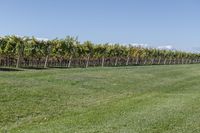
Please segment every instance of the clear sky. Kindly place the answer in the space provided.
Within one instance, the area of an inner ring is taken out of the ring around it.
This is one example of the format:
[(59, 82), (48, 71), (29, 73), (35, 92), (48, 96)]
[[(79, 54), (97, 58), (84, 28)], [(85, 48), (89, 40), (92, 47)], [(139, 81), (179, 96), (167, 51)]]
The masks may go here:
[(9, 35), (33, 36), (52, 39), (57, 37), (62, 38), (68, 35), (78, 36), (80, 41), (90, 40), (96, 43), (104, 43), (108, 42), (115, 43), (131, 43), (148, 44), (148, 46), (158, 47), (159, 46), (171, 45), (175, 48), (185, 50), (191, 50), (200, 49), (200, 0), (0, 0), (0, 36)]

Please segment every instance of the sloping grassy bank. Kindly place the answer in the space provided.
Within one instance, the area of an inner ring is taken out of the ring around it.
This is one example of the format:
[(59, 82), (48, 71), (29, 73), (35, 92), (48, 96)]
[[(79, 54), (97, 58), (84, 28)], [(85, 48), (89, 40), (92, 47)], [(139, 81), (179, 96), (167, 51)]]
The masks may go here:
[(111, 68), (65, 69), (34, 70), (14, 71), (0, 72), (0, 131), (5, 132), (38, 132), (82, 132), (86, 133), (95, 132), (104, 132), (108, 133), (112, 132), (149, 133), (158, 133), (162, 132), (171, 133), (181, 133), (200, 132), (200, 65), (174, 65), (170, 66), (149, 66), (127, 67)]

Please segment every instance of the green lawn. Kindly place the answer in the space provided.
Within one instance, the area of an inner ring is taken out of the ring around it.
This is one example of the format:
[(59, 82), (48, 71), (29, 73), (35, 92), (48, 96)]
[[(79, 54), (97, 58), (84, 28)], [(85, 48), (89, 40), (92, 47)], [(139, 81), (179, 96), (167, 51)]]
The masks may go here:
[(200, 133), (200, 65), (172, 65), (170, 66), (147, 66), (110, 68), (66, 69), (32, 70), (2, 72), (4, 71), (0, 71), (0, 132), (37, 133), (55, 133), (59, 132), (80, 133), (143, 133)]

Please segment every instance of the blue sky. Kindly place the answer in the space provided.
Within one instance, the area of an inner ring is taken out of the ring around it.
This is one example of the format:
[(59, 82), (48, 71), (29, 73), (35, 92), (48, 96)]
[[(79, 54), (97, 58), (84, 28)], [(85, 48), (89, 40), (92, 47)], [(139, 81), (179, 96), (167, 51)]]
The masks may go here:
[(78, 36), (80, 41), (90, 40), (96, 43), (104, 43), (108, 42), (115, 43), (121, 43), (125, 44), (132, 43), (147, 44), (148, 46), (157, 47), (159, 46), (172, 45), (175, 49), (190, 50), (200, 49), (200, 23), (200, 0), (0, 0), (0, 34), (1, 36), (14, 34), (24, 36), (33, 36), (52, 39), (57, 37), (62, 38), (68, 35)]

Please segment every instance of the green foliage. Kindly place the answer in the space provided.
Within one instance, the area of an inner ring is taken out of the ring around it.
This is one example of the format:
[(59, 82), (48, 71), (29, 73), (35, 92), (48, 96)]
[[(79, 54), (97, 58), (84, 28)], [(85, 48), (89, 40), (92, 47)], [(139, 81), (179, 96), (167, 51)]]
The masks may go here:
[(181, 59), (182, 60), (186, 60), (187, 62), (191, 62), (195, 60), (199, 60), (200, 54), (180, 51), (170, 50), (163, 50), (152, 48), (146, 48), (138, 46), (125, 46), (118, 44), (95, 44), (89, 41), (87, 41), (81, 44), (78, 40), (78, 38), (68, 36), (63, 39), (57, 39), (45, 41), (39, 40), (34, 37), (31, 38), (27, 37), (10, 36), (0, 37), (0, 54), (1, 58), (6, 60), (7, 57), (16, 59), (18, 57), (23, 57), (22, 60), (25, 59), (44, 60), (44, 58), (48, 56), (48, 59), (51, 60), (56, 59), (60, 61), (66, 60), (70, 60), (73, 58), (82, 59), (91, 58), (89, 59), (104, 58), (111, 58), (109, 59), (115, 58), (119, 59), (122, 58), (126, 58), (137, 59), (139, 64), (139, 60), (155, 60), (153, 59), (159, 60), (163, 59), (168, 60), (178, 60), (179, 63)]

